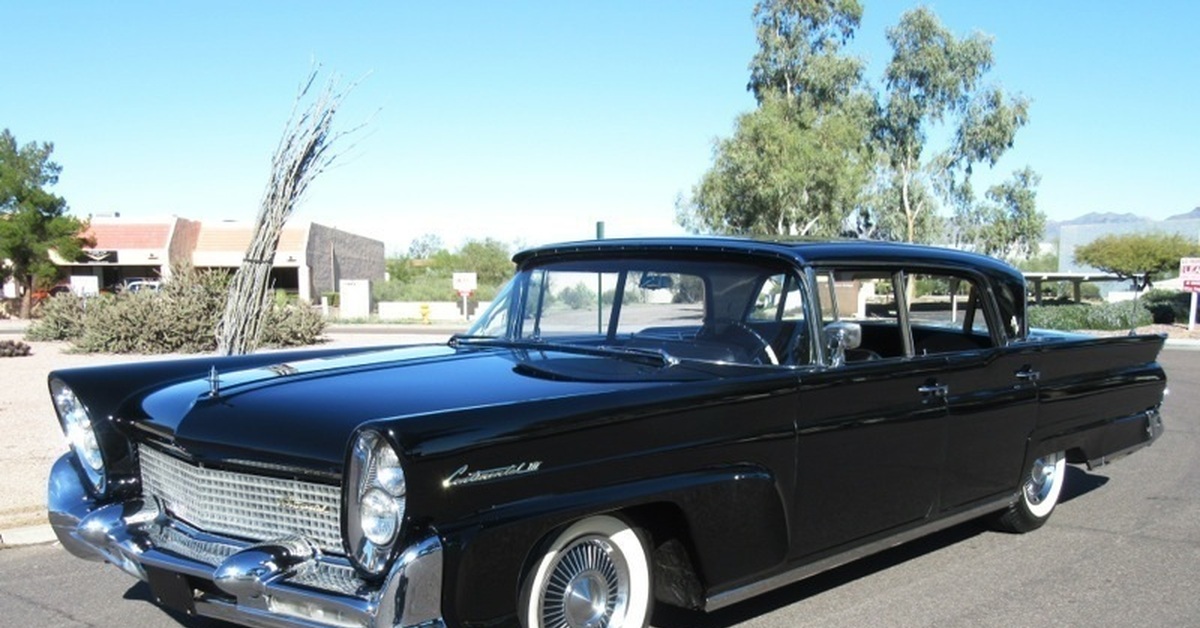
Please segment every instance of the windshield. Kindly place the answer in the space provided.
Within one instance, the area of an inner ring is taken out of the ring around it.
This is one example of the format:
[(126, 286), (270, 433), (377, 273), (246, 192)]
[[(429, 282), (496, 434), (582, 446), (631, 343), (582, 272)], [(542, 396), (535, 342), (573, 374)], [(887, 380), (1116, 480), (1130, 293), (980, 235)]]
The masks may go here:
[(785, 266), (762, 262), (721, 260), (608, 259), (552, 262), (520, 270), (468, 332), (466, 338), (577, 345), (603, 348), (660, 352), (673, 358), (766, 365), (808, 363), (806, 300), (797, 274)]

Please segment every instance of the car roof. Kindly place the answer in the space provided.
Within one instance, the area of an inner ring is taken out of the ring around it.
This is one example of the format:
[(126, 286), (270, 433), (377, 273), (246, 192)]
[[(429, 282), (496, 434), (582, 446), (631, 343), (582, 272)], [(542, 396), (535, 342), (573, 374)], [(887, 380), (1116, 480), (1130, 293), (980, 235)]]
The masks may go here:
[(523, 251), (514, 256), (513, 261), (519, 265), (548, 258), (599, 255), (618, 253), (622, 255), (677, 253), (682, 254), (735, 254), (781, 258), (803, 265), (821, 265), (845, 263), (922, 264), (973, 268), (1017, 279), (1021, 274), (1004, 262), (984, 255), (952, 249), (903, 243), (863, 240), (806, 241), (780, 241), (725, 237), (676, 237), (672, 238), (633, 238), (580, 241), (546, 245)]

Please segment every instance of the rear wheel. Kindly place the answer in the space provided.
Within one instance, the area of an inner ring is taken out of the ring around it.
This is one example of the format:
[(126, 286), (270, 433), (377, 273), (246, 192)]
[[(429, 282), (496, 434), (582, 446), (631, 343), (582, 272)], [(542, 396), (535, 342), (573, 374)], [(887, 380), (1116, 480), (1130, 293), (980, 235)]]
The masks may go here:
[(1035, 459), (1026, 474), (1021, 487), (1021, 493), (1016, 502), (1000, 515), (996, 520), (997, 526), (1002, 530), (1019, 533), (1031, 531), (1040, 527), (1046, 522), (1057, 504), (1065, 478), (1065, 456), (1063, 452), (1054, 452)]
[(558, 535), (538, 561), (522, 589), (521, 618), (525, 628), (643, 628), (648, 624), (651, 607), (651, 575), (645, 544), (635, 530), (619, 519), (609, 516), (596, 516), (577, 522)]

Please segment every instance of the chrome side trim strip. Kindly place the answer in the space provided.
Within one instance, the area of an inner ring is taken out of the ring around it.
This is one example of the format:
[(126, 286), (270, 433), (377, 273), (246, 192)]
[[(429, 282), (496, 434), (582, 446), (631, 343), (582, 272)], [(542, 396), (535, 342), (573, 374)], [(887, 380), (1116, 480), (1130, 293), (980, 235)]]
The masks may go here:
[(1008, 507), (1018, 499), (1020, 495), (1015, 494), (988, 502), (953, 515), (947, 516), (816, 561), (802, 565), (793, 569), (741, 587), (709, 596), (706, 600), (704, 609), (710, 612), (748, 599), (769, 591), (840, 566), (932, 533)]

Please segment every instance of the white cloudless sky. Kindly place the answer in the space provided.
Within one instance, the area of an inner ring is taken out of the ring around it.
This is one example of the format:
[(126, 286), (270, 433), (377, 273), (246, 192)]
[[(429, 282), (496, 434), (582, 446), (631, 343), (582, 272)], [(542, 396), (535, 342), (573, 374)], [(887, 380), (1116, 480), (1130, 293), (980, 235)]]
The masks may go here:
[[(0, 38), (0, 127), (11, 129), (19, 142), (52, 141), (63, 174), (55, 189), (78, 216), (118, 213), (131, 220), (177, 215), (200, 220), (253, 219), (268, 173), (270, 160), (299, 85), (314, 61), (346, 83), (356, 82), (336, 120), (342, 130), (364, 125), (341, 146), (338, 163), (317, 179), (293, 220), (310, 220), (382, 239), (394, 253), (422, 234), (435, 233), (452, 247), (467, 238), (493, 237), (519, 246), (591, 237), (602, 219), (609, 237), (678, 234), (674, 200), (691, 188), (711, 163), (713, 140), (730, 135), (736, 115), (754, 107), (745, 86), (755, 45), (750, 2), (633, 1), (517, 2), (178, 2), (0, 2), (6, 31)], [(995, 65), (988, 79), (1032, 99), (1031, 120), (986, 184), (1028, 164), (1042, 176), (1038, 206), (1055, 220), (1094, 211), (1127, 212), (1160, 219), (1200, 206), (1200, 2), (1016, 1), (999, 3), (937, 2), (930, 6), (959, 37), (978, 30), (994, 36)], [(914, 2), (866, 2), (863, 24), (849, 50), (865, 59), (877, 90), (890, 53), (884, 34)]]

